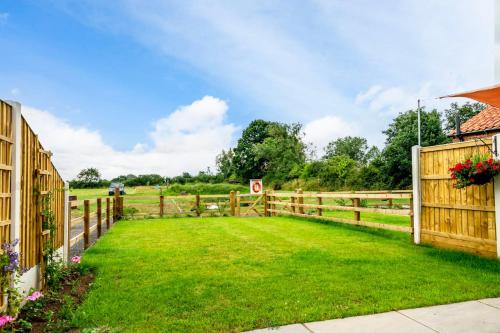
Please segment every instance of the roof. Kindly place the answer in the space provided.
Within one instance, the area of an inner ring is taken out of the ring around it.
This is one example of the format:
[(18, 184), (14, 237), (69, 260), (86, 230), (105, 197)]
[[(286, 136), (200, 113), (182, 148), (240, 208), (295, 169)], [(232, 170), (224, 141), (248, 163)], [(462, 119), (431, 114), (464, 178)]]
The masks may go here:
[[(500, 130), (500, 108), (489, 105), (479, 113), (465, 122), (461, 126), (461, 131), (463, 134), (475, 132), (479, 132), (495, 130), (497, 129)], [(451, 134), (456, 133), (453, 130)]]
[(460, 93), (448, 95), (439, 98), (450, 97), (465, 97), (473, 99), (495, 107), (500, 107), (500, 85), (497, 85), (489, 87)]

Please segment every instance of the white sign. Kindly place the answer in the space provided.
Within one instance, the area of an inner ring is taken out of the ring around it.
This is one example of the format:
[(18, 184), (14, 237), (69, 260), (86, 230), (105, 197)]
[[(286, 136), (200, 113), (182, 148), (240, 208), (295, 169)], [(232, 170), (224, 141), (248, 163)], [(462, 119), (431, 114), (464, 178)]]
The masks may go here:
[(250, 182), (250, 193), (253, 194), (262, 194), (263, 192), (263, 186), (262, 179), (251, 179)]

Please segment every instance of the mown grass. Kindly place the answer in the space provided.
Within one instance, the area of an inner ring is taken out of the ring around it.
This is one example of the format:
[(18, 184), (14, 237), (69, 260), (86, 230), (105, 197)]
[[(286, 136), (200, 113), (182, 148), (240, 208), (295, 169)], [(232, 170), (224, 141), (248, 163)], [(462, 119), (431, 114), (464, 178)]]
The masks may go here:
[(97, 277), (93, 288), (77, 311), (75, 322), (81, 328), (107, 327), (122, 332), (232, 332), (299, 322), (305, 322), (496, 296), (500, 296), (500, 262), (465, 254), (412, 245), (407, 234), (293, 218), (276, 217), (272, 218), (193, 218), (131, 221), (120, 221), (82, 257), (84, 264), (96, 267)]

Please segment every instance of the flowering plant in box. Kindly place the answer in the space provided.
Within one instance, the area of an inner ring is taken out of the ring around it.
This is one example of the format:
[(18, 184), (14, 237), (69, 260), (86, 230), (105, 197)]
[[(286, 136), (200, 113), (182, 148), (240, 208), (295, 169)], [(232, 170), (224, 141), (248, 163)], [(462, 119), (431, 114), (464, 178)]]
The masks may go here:
[(472, 185), (483, 185), (489, 183), (496, 175), (500, 174), (500, 162), (487, 157), (479, 155), (467, 160), (463, 163), (458, 163), (453, 167), (448, 170), (451, 172), (451, 178), (456, 180), (455, 188), (463, 188)]

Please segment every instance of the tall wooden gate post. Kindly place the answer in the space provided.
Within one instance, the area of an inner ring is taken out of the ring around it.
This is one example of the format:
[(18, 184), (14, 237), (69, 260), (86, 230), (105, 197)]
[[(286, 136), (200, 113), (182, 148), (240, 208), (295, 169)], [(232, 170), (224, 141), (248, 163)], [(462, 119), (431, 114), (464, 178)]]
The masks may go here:
[[(500, 175), (495, 177), (494, 182), (494, 187), (495, 207), (496, 231), (497, 253), (497, 257), (500, 257)], [(493, 136), (492, 140), (493, 146), (494, 158), (500, 160), (500, 134), (496, 134), (498, 135)]]
[(230, 191), (229, 200), (230, 208), (230, 212), (231, 216), (235, 216), (235, 193), (234, 191)]
[(240, 216), (240, 208), (241, 200), (240, 191), (237, 191), (236, 194), (236, 199), (235, 212), (235, 216)]
[(421, 210), (421, 186), (420, 163), (420, 146), (412, 146), (412, 189), (413, 193), (412, 197), (413, 207), (413, 239), (415, 244), (420, 244), (420, 240)]

